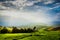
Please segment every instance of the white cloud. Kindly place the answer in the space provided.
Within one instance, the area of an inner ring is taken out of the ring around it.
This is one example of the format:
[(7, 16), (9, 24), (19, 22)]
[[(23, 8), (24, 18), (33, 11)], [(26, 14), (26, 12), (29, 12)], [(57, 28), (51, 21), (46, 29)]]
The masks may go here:
[(55, 6), (49, 9), (52, 9), (59, 8), (60, 7), (60, 3), (57, 3), (53, 5)]
[(45, 4), (51, 4), (56, 1), (53, 0), (48, 0), (43, 3)]
[(5, 16), (9, 16), (9, 17), (8, 21), (6, 17), (5, 20), (10, 24), (17, 24), (17, 23), (21, 24), (22, 22), (22, 24), (29, 23), (27, 24), (32, 23), (43, 23), (48, 24), (51, 20), (45, 13), (39, 12), (33, 12), (35, 13), (31, 12), (25, 12), (13, 11), (9, 10), (11, 11), (9, 11), (5, 10), (7, 11), (2, 11), (0, 14), (1, 15)]
[[(9, 1), (10, 2), (6, 1), (5, 3), (8, 3), (3, 5), (3, 3), (2, 4), (0, 4), (1, 6), (0, 7), (3, 7), (3, 9), (9, 9), (9, 10), (5, 10), (0, 12), (0, 15), (3, 15), (3, 16), (9, 16), (8, 21), (7, 18), (5, 18), (5, 21), (8, 22), (9, 25), (11, 25), (11, 24), (21, 24), (22, 23), (23, 24), (24, 23), (25, 24), (25, 23), (46, 23), (46, 24), (49, 24), (52, 21), (50, 17), (44, 12), (49, 9), (47, 7), (36, 6), (37, 5), (33, 6), (34, 5), (34, 3), (37, 3), (37, 2), (43, 2), (43, 3), (46, 3), (46, 4), (51, 3), (47, 1), (43, 0), (28, 1), (28, 0), (16, 0), (16, 1)], [(14, 10), (16, 8), (16, 9), (23, 9), (24, 10), (24, 8), (28, 6), (29, 7), (29, 6), (32, 6), (38, 9), (36, 9), (37, 11), (36, 12), (28, 12), (28, 11), (27, 12), (24, 11), (24, 12), (20, 10), (19, 12), (18, 10)], [(8, 4), (9, 5), (7, 8), (6, 6)], [(12, 5), (10, 5), (11, 3)], [(40, 10), (39, 8), (41, 8)], [(46, 2), (47, 2), (47, 3)]]
[(55, 21), (60, 21), (60, 13), (57, 13), (55, 17), (54, 18)]

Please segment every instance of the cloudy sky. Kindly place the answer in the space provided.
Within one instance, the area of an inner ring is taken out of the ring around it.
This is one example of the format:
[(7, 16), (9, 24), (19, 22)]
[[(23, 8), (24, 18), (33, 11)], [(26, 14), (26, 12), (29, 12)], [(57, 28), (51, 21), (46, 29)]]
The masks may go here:
[(60, 0), (0, 0), (0, 25), (5, 26), (17, 26), (29, 24), (36, 24), (34, 23), (39, 24), (37, 23), (42, 24), (46, 24), (50, 25), (55, 24), (60, 24)]

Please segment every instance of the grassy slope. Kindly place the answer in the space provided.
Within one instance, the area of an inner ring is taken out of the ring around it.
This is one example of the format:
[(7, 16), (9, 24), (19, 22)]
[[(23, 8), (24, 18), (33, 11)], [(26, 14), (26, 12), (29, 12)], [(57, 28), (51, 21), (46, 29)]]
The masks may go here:
[(0, 34), (0, 40), (59, 40), (60, 38), (60, 32), (56, 31), (44, 31), (43, 29), (41, 30), (37, 31), (39, 32), (31, 33), (22, 33), (10, 34)]

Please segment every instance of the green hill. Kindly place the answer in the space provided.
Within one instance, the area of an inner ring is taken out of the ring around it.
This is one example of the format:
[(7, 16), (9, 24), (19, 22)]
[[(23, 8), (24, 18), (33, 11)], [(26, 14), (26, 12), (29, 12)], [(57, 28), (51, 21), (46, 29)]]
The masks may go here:
[(46, 31), (43, 29), (38, 30), (37, 32), (31, 33), (13, 33), (15, 34), (11, 33), (10, 34), (8, 33), (4, 34), (0, 34), (0, 40), (60, 40), (60, 32), (58, 31)]

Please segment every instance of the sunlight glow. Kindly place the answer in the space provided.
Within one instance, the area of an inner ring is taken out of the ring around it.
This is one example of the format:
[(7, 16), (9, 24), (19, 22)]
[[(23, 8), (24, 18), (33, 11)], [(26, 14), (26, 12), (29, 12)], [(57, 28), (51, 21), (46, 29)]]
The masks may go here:
[[(30, 12), (23, 12), (15, 11), (11, 11), (5, 10), (7, 11), (2, 11), (0, 14), (4, 16), (8, 16), (10, 18), (4, 18), (6, 19), (4, 20), (10, 24), (15, 24), (19, 23), (20, 24), (25, 22), (26, 23), (31, 23), (29, 22), (36, 23), (43, 23), (48, 24), (51, 20), (45, 13), (41, 13), (35, 12), (36, 13)], [(7, 21), (7, 19), (8, 19), (8, 20)]]

